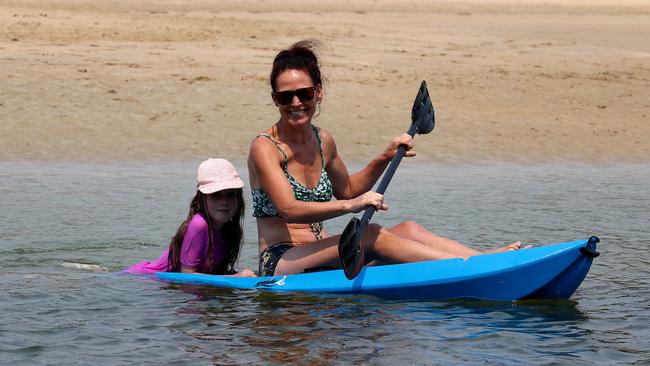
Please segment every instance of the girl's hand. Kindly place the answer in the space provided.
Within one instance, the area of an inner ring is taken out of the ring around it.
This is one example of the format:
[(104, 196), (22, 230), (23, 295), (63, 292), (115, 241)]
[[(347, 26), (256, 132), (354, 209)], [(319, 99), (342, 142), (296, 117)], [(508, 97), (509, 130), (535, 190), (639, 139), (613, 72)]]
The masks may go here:
[(241, 271), (236, 273), (236, 274), (232, 276), (236, 277), (257, 277), (257, 274), (253, 271), (249, 269), (245, 269)]
[(416, 155), (416, 151), (412, 150), (414, 146), (412, 137), (406, 133), (394, 138), (391, 142), (389, 146), (384, 153), (387, 159), (388, 160), (393, 158), (400, 146), (404, 146), (406, 148), (405, 157), (412, 157)]
[(370, 206), (374, 206), (378, 210), (387, 210), (388, 206), (384, 204), (383, 199), (383, 195), (376, 192), (369, 191), (363, 194), (354, 199), (350, 200), (352, 206), (350, 210), (351, 213), (357, 213), (365, 209)]

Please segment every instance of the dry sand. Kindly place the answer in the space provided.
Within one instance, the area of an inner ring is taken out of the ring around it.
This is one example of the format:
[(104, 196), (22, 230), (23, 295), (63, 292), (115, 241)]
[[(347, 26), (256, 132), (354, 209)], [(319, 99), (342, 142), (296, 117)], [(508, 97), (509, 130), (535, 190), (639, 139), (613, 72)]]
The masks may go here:
[(650, 158), (650, 8), (648, 1), (496, 1), (325, 1), (90, 0), (0, 1), (0, 160), (49, 159), (98, 161), (164, 159), (199, 161), (211, 155), (244, 160), (251, 138), (277, 120), (267, 80), (272, 58), (279, 50), (304, 37), (322, 40), (320, 55), (327, 80), (325, 104), (315, 123), (333, 132), (340, 151), (347, 161), (361, 161), (381, 151), (390, 138), (408, 128), (412, 102), (421, 80), (427, 80), (437, 114), (436, 128), (431, 135), (415, 137), (421, 160), (446, 163), (490, 160), (532, 162), (565, 161), (615, 162), (647, 162)]

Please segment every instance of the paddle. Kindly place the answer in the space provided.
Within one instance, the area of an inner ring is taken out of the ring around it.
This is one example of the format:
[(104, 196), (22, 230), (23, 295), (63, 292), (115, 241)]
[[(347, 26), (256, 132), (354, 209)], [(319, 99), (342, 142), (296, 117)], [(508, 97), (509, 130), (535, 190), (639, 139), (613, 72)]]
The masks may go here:
[[(352, 279), (356, 277), (364, 265), (364, 251), (361, 239), (366, 227), (369, 223), (372, 216), (376, 210), (374, 206), (370, 206), (366, 210), (360, 220), (355, 217), (351, 219), (341, 236), (338, 248), (340, 259), (343, 265), (345, 275), (348, 279)], [(412, 137), (416, 134), (427, 134), (433, 130), (435, 123), (434, 111), (425, 81), (422, 82), (414, 102), (411, 116), (412, 122), (407, 132)], [(390, 163), (377, 189), (377, 193), (384, 194), (386, 189), (406, 151), (405, 146), (400, 146)]]

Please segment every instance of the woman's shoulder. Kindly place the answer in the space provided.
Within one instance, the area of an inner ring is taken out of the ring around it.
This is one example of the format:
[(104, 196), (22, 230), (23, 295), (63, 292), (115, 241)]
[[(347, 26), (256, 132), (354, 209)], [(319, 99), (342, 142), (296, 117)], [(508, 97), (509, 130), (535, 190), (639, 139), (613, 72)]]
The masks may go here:
[(273, 141), (275, 140), (272, 135), (272, 128), (269, 128), (256, 134), (252, 137), (251, 144), (255, 144), (258, 141)]
[(336, 146), (333, 135), (326, 129), (322, 127), (314, 126), (318, 132), (321, 141), (321, 145), (323, 149), (324, 154), (331, 157), (331, 154), (335, 153), (336, 150)]
[(333, 137), (329, 130), (323, 127), (313, 125), (314, 128), (317, 132), (323, 142), (324, 142), (327, 140), (332, 140), (333, 142)]
[(270, 133), (270, 129), (259, 133), (255, 135), (251, 141), (251, 148), (250, 146), (251, 151), (262, 149), (266, 149), (278, 144), (279, 143)]
[(285, 160), (285, 153), (281, 142), (276, 139), (265, 132), (259, 134), (252, 140), (249, 152), (249, 163), (252, 161), (262, 161), (277, 160), (279, 163)]

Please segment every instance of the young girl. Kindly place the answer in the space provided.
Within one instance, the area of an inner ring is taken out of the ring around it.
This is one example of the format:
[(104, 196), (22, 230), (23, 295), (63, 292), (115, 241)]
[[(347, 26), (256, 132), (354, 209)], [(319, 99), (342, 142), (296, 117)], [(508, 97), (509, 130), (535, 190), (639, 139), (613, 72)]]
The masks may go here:
[(129, 273), (153, 273), (162, 271), (190, 273), (198, 272), (200, 273), (249, 277), (256, 276), (249, 268), (237, 273), (234, 268), (240, 252), (243, 236), (242, 223), (244, 211), (242, 189), (244, 185), (233, 165), (225, 159), (208, 159), (200, 164), (197, 175), (197, 192), (190, 205), (188, 216), (178, 229), (169, 246), (158, 260), (140, 262), (124, 270)]

